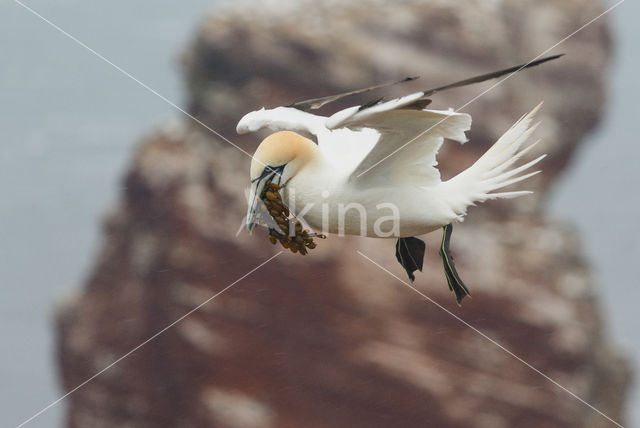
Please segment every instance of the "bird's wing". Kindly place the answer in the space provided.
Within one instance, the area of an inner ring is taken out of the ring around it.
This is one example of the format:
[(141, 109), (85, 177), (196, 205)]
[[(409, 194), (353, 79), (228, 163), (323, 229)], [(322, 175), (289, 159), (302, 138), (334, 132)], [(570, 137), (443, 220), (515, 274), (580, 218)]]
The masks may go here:
[(427, 187), (440, 181), (440, 174), (436, 167), (436, 155), (445, 137), (462, 143), (467, 141), (465, 133), (471, 127), (471, 117), (467, 114), (450, 111), (427, 110), (422, 107), (428, 103), (422, 91), (404, 97), (368, 106), (358, 106), (349, 108), (336, 113), (327, 120), (326, 125), (330, 130), (348, 129), (352, 132), (373, 132), (378, 135), (377, 140), (358, 164), (352, 165), (353, 169), (349, 179), (353, 184), (369, 186), (384, 186), (399, 182), (410, 183)]
[(256, 131), (265, 128), (275, 131), (287, 130), (314, 136), (327, 131), (325, 124), (327, 117), (302, 111), (292, 107), (277, 107), (273, 109), (267, 109), (263, 108), (246, 114), (238, 123), (236, 128), (237, 134), (243, 134)]
[[(442, 86), (429, 89), (423, 91), (424, 98), (430, 96), (438, 92), (498, 78), (505, 75), (518, 72), (526, 68), (530, 68), (563, 56), (563, 54), (549, 56), (516, 66), (476, 76)], [(416, 80), (420, 77), (408, 77), (401, 80), (377, 85), (333, 95), (310, 99), (305, 100), (293, 103), (287, 106), (293, 108), (305, 111), (321, 108), (325, 105), (344, 98), (387, 87)]]
[[(375, 179), (387, 180), (394, 179), (410, 180), (425, 185), (439, 180), (440, 175), (436, 167), (435, 156), (444, 138), (448, 138), (463, 142), (467, 140), (463, 133), (470, 128), (471, 118), (467, 115), (447, 111), (425, 110), (426, 106), (430, 103), (429, 96), (445, 90), (493, 79), (544, 63), (563, 55), (554, 55), (513, 67), (481, 75), (385, 102), (378, 99), (366, 104), (345, 109), (328, 118), (302, 111), (306, 109), (316, 109), (343, 98), (415, 79), (409, 78), (388, 84), (378, 85), (331, 96), (306, 100), (283, 107), (257, 110), (244, 116), (237, 125), (237, 133), (242, 134), (266, 128), (274, 131), (288, 130), (304, 134), (315, 138), (324, 154), (342, 169), (353, 170), (350, 181), (372, 184)], [(376, 174), (368, 173), (375, 168)]]
[(309, 99), (293, 103), (288, 106), (294, 108), (305, 111), (307, 110), (318, 109), (329, 103), (345, 98), (361, 94), (367, 92), (403, 83), (413, 81), (419, 78), (418, 76), (414, 77), (408, 77), (401, 80), (377, 85), (372, 86), (343, 93), (317, 98)]
[(351, 130), (345, 127), (331, 131), (326, 126), (327, 117), (302, 111), (292, 107), (277, 107), (273, 109), (261, 109), (246, 114), (239, 122), (236, 130), (240, 134), (258, 131), (265, 128), (274, 131), (288, 130), (304, 134), (317, 142), (320, 150), (324, 155), (338, 170), (350, 173), (374, 146), (380, 134), (374, 129)]

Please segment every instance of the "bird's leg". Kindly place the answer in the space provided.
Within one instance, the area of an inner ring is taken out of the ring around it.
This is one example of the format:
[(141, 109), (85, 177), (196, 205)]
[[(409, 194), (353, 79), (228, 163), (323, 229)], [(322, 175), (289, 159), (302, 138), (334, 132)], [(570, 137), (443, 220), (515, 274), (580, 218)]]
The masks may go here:
[(449, 224), (443, 227), (443, 237), (441, 246), (439, 252), (442, 258), (446, 277), (450, 290), (455, 294), (458, 305), (460, 305), (462, 300), (466, 295), (470, 296), (471, 295), (469, 290), (457, 273), (453, 259), (450, 253), (449, 245), (452, 232), (452, 224)]
[(418, 270), (422, 271), (423, 261), (426, 245), (422, 240), (414, 237), (408, 237), (406, 238), (399, 238), (396, 244), (396, 257), (398, 261), (406, 271), (412, 282), (415, 280), (414, 271)]

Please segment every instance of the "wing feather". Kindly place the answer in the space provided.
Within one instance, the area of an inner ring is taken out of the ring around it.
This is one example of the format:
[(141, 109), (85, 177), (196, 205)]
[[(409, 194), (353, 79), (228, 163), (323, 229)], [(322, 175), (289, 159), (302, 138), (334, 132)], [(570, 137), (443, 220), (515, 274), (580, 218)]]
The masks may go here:
[(397, 181), (408, 182), (421, 186), (433, 185), (440, 181), (440, 174), (436, 167), (436, 155), (445, 138), (463, 143), (467, 141), (465, 133), (471, 127), (471, 118), (468, 114), (446, 111), (415, 109), (415, 103), (423, 99), (423, 93), (419, 92), (362, 110), (354, 107), (336, 113), (327, 120), (327, 128), (332, 129), (346, 128), (355, 131), (375, 130), (380, 134), (377, 142), (354, 169), (350, 176), (350, 181), (358, 185), (371, 186), (391, 185)]
[(246, 114), (238, 123), (236, 128), (237, 134), (243, 134), (260, 130), (266, 128), (275, 131), (287, 130), (295, 132), (301, 132), (316, 135), (320, 134), (326, 131), (325, 124), (327, 117), (306, 112), (290, 107), (277, 107), (273, 109), (267, 109), (263, 108)]
[(407, 78), (397, 82), (373, 86), (340, 94), (298, 102), (286, 107), (259, 110), (246, 114), (237, 125), (237, 132), (241, 134), (267, 128), (274, 131), (287, 130), (315, 136), (320, 148), (328, 158), (346, 172), (352, 171), (350, 177), (351, 182), (369, 186), (390, 184), (399, 180), (425, 186), (440, 182), (440, 174), (436, 167), (436, 155), (445, 138), (465, 143), (466, 139), (465, 132), (470, 129), (471, 119), (470, 115), (448, 111), (426, 110), (426, 106), (430, 103), (429, 96), (441, 91), (493, 79), (550, 61), (563, 55), (554, 55), (513, 67), (481, 75), (384, 102), (380, 99), (340, 111), (328, 118), (302, 111), (308, 109), (315, 109), (340, 99), (415, 79)]

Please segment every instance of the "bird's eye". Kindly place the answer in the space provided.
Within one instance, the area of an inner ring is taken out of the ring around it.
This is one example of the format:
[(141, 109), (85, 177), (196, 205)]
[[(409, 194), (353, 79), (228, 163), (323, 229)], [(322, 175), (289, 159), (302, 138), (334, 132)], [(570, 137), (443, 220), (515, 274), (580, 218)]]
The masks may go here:
[(281, 175), (286, 165), (287, 164), (284, 164), (279, 166), (275, 166), (267, 165), (260, 176), (250, 181), (253, 182), (258, 181), (270, 176), (279, 175)]

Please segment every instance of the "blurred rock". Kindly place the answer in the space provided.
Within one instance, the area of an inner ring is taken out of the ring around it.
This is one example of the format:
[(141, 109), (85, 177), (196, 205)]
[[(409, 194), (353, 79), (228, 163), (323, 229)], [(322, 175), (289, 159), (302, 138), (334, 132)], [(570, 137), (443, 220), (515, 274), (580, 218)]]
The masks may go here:
[[(456, 227), (452, 243), (458, 267), (474, 295), (458, 308), (448, 290), (436, 248), (440, 235), (429, 236), (425, 268), (413, 284), (441, 307), (434, 305), (359, 255), (357, 249), (404, 280), (402, 268), (394, 261), (394, 241), (331, 237), (305, 258), (287, 253), (244, 277), (275, 253), (262, 230), (251, 236), (241, 231), (250, 158), (186, 117), (182, 126), (160, 131), (142, 143), (126, 176), (123, 198), (105, 220), (103, 247), (85, 287), (59, 309), (59, 351), (64, 387), (68, 391), (131, 350), (136, 350), (68, 398), (68, 427), (387, 427), (392, 426), (475, 427), (606, 427), (612, 423), (505, 351), (502, 346), (620, 423), (630, 375), (628, 365), (610, 343), (598, 307), (598, 293), (574, 232), (544, 218), (544, 197), (584, 137), (596, 125), (605, 104), (603, 79), (610, 49), (605, 19), (600, 19), (556, 48), (567, 57), (512, 77), (464, 108), (475, 118), (468, 145), (446, 144), (439, 159), (447, 177), (466, 167), (517, 119), (544, 98), (538, 151), (549, 153), (540, 176), (526, 183), (537, 190), (535, 196), (475, 207), (466, 222)], [(235, 123), (245, 112), (418, 74), (422, 76), (417, 82), (385, 92), (396, 95), (530, 60), (604, 10), (596, 0), (546, 1), (398, 2), (305, 2), (238, 2), (214, 9), (183, 56), (191, 113), (251, 153), (261, 138), (234, 136)], [(491, 87), (491, 82), (434, 96), (434, 108), (459, 107)], [(180, 322), (171, 324), (203, 303), (208, 302)]]

